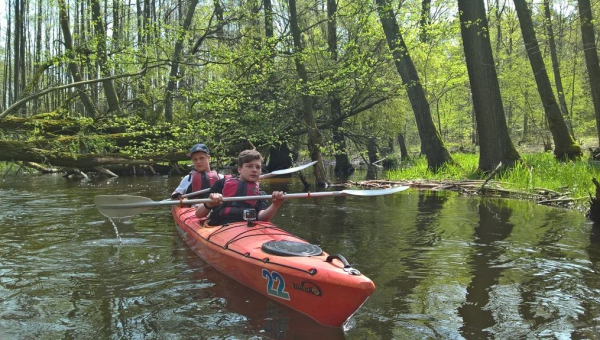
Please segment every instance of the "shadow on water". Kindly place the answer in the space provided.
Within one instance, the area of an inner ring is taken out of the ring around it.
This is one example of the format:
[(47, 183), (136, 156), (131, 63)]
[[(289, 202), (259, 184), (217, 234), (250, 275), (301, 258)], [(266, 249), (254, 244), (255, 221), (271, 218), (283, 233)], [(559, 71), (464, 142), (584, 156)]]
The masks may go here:
[(466, 264), (471, 268), (472, 279), (466, 290), (466, 302), (457, 310), (463, 321), (463, 325), (460, 330), (464, 337), (470, 339), (484, 339), (493, 338), (489, 331), (496, 323), (491, 310), (487, 307), (490, 300), (490, 293), (498, 282), (501, 274), (504, 269), (500, 266), (504, 249), (495, 243), (504, 240), (511, 234), (514, 225), (508, 221), (512, 213), (512, 209), (495, 204), (490, 201), (481, 201), (479, 205), (479, 224), (474, 228), (475, 239), (469, 259)]

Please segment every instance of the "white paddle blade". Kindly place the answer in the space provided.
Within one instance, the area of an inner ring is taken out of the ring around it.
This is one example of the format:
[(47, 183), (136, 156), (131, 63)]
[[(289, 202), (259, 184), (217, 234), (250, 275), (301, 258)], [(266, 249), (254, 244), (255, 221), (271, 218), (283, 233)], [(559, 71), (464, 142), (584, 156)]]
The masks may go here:
[(139, 196), (121, 195), (99, 195), (94, 198), (94, 203), (101, 214), (107, 217), (112, 218), (130, 217), (144, 212), (156, 205), (155, 202), (148, 198)]
[(400, 187), (396, 187), (385, 189), (362, 190), (345, 190), (341, 191), (341, 193), (346, 195), (361, 196), (375, 196), (392, 194), (403, 191), (409, 189), (409, 186), (398, 186)]
[(317, 161), (315, 161), (296, 167), (285, 169), (280, 170), (276, 170), (270, 173), (263, 174), (259, 177), (262, 179), (272, 177), (274, 176), (287, 174), (300, 171), (309, 167), (317, 163)]

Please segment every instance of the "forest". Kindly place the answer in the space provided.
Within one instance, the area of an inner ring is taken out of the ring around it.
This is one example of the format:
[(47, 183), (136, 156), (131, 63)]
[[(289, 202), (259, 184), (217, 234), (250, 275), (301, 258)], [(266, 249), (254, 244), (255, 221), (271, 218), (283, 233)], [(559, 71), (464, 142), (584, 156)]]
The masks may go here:
[(283, 168), (302, 158), (320, 161), (313, 168), (317, 184), (326, 184), (324, 161), (335, 161), (335, 173), (350, 173), (357, 158), (371, 165), (392, 154), (401, 159), (421, 153), (432, 170), (453, 162), (452, 152), (467, 150), (479, 154), (478, 170), (485, 173), (513, 166), (522, 160), (517, 147), (530, 144), (538, 151), (551, 151), (561, 162), (577, 159), (585, 152), (583, 144), (598, 146), (600, 127), (600, 64), (598, 60), (596, 26), (600, 5), (589, 0), (437, 0), (326, 0), (316, 1), (294, 0), (209, 1), (187, 0), (4, 0), (0, 22), (0, 161), (48, 170), (116, 173), (126, 167), (145, 166), (175, 170), (191, 146), (199, 141), (209, 145), (216, 160), (225, 164), (243, 148), (257, 148), (266, 156), (269, 171)]

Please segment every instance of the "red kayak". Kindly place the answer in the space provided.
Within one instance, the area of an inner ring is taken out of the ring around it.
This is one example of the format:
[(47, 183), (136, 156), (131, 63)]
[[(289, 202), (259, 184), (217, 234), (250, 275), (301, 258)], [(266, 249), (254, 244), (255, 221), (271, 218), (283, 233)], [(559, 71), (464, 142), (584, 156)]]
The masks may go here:
[(195, 216), (195, 208), (174, 206), (172, 212), (179, 234), (189, 247), (204, 260), (226, 275), (270, 298), (307, 315), (323, 325), (341, 327), (375, 290), (375, 285), (371, 280), (349, 265), (342, 255), (330, 255), (322, 251), (319, 247), (289, 233), (268, 222), (239, 222), (217, 226), (209, 226)]

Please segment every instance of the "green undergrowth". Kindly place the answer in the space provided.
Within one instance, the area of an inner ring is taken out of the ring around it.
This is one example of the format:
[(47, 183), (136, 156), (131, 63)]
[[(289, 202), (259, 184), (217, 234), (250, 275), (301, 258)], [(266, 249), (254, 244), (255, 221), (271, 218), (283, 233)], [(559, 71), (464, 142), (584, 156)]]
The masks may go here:
[[(557, 161), (551, 153), (536, 153), (534, 154), (521, 154), (523, 162), (518, 164), (513, 168), (495, 176), (492, 181), (504, 188), (532, 194), (541, 189), (545, 189), (560, 193), (577, 200), (588, 198), (590, 193), (595, 193), (595, 188), (591, 178), (600, 178), (600, 164), (589, 160), (589, 156), (584, 156), (579, 161), (563, 162)], [(386, 171), (386, 177), (391, 180), (459, 181), (476, 179), (487, 180), (489, 175), (478, 172), (478, 154), (452, 154), (456, 164), (452, 165), (447, 165), (435, 173), (427, 167), (427, 160), (423, 157), (417, 157), (402, 163), (398, 168)]]

